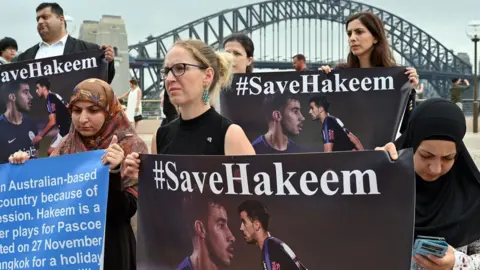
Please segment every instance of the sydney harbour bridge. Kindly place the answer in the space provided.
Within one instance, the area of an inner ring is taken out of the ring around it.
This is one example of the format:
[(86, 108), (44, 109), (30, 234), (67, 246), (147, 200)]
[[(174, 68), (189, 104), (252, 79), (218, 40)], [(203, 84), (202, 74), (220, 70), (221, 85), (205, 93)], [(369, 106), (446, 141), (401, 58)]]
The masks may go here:
[(254, 67), (258, 69), (292, 69), (292, 57), (299, 52), (307, 57), (307, 64), (310, 69), (316, 69), (322, 65), (345, 61), (348, 51), (348, 43), (344, 23), (350, 15), (362, 11), (369, 11), (374, 13), (384, 22), (391, 47), (399, 64), (416, 68), (425, 87), (425, 97), (438, 96), (448, 98), (452, 78), (473, 78), (471, 65), (460, 58), (434, 38), (413, 24), (387, 11), (362, 3), (345, 0), (271, 0), (263, 2), (225, 10), (193, 21), (156, 37), (150, 36), (137, 44), (129, 46), (130, 62), (130, 72), (138, 81), (146, 96), (150, 98), (157, 98), (163, 87), (159, 74), (163, 59), (174, 42), (179, 39), (200, 39), (216, 49), (222, 49), (223, 39), (232, 33), (244, 33), (249, 35), (255, 44)]

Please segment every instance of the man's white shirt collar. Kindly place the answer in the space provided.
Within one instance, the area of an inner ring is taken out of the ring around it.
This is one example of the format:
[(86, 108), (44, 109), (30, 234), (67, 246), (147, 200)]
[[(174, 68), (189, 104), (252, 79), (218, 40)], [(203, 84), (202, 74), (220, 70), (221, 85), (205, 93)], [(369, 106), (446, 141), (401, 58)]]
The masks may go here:
[(65, 46), (66, 42), (68, 38), (69, 34), (68, 33), (58, 41), (52, 44), (49, 44), (43, 41), (42, 40), (39, 44), (40, 49), (42, 47), (49, 47), (57, 45), (60, 45)]

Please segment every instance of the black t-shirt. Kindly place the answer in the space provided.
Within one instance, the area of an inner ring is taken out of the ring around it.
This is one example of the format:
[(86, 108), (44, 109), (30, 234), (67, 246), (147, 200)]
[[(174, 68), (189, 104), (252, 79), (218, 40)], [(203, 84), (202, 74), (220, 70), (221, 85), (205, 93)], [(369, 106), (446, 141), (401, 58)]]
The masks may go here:
[(190, 120), (184, 120), (180, 117), (165, 125), (160, 127), (157, 131), (156, 137), (157, 151), (158, 154), (189, 155), (224, 155), (225, 151), (224, 147), (226, 131), (232, 123), (231, 121), (219, 114), (212, 107), (202, 115)]
[(35, 122), (30, 119), (24, 115), (21, 124), (17, 125), (13, 124), (6, 119), (4, 115), (0, 115), (0, 160), (0, 164), (7, 163), (9, 162), (8, 159), (11, 155), (18, 151), (23, 151), (28, 153), (31, 158), (37, 157), (37, 150), (36, 146), (31, 143), (34, 137), (38, 135), (38, 130)]
[(325, 144), (329, 143), (333, 143), (333, 147), (332, 151), (351, 151), (355, 149), (355, 145), (351, 142), (348, 136), (349, 132), (347, 128), (345, 128), (341, 120), (333, 116), (329, 115), (324, 119), (323, 125), (323, 136)]
[(274, 237), (269, 237), (265, 240), (262, 252), (263, 252), (263, 256), (262, 266), (264, 270), (278, 270), (276, 269), (285, 270), (306, 270), (306, 268), (299, 260), (295, 254), (290, 248), (289, 246), (280, 240)]
[(71, 124), (71, 114), (61, 96), (55, 93), (50, 92), (47, 97), (47, 109), (50, 114), (56, 114), (56, 123), (59, 129), (59, 132), (62, 137), (66, 136), (68, 134)]

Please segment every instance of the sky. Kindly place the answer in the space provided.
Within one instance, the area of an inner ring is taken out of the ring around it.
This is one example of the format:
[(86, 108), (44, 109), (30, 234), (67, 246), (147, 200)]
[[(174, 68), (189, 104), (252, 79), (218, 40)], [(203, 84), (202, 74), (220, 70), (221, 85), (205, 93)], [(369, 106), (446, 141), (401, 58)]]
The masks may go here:
[[(116, 15), (122, 16), (126, 24), (129, 44), (134, 44), (150, 35), (157, 36), (189, 22), (228, 8), (232, 8), (260, 2), (256, 0), (188, 0), (175, 1), (163, 0), (139, 0), (133, 1), (119, 0), (115, 1), (99, 0), (83, 0), (79, 1), (65, 0), (59, 0), (58, 2), (63, 8), (65, 13), (74, 18), (78, 25), (84, 20), (99, 20), (103, 14)], [(434, 0), (402, 0), (400, 5), (398, 0), (359, 0), (359, 1), (388, 11), (412, 23), (427, 32), (448, 48), (458, 52), (467, 52), (473, 60), (473, 43), (466, 37), (466, 27), (471, 20), (480, 20), (480, 0), (458, 0), (454, 1)], [(36, 31), (35, 7), (43, 1), (31, 0), (10, 1), (0, 18), (1, 34), (15, 38), (19, 44), (20, 50), (24, 50), (38, 42), (39, 37)]]

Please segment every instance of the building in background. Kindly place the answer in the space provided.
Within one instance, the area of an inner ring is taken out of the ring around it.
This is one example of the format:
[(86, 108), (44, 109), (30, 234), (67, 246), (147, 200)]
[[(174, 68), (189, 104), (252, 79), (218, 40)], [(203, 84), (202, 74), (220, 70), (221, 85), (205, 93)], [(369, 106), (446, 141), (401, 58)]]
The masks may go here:
[(471, 65), (472, 65), (470, 58), (468, 54), (469, 53), (462, 52), (458, 52), (457, 55), (458, 57), (467, 63)]
[(128, 90), (130, 77), (129, 66), (128, 41), (125, 23), (121, 16), (103, 15), (100, 21), (85, 20), (80, 27), (78, 38), (86, 41), (95, 43), (100, 45), (104, 44), (113, 46), (115, 51), (115, 65), (116, 73), (111, 85), (117, 96), (118, 96), (124, 93)]

